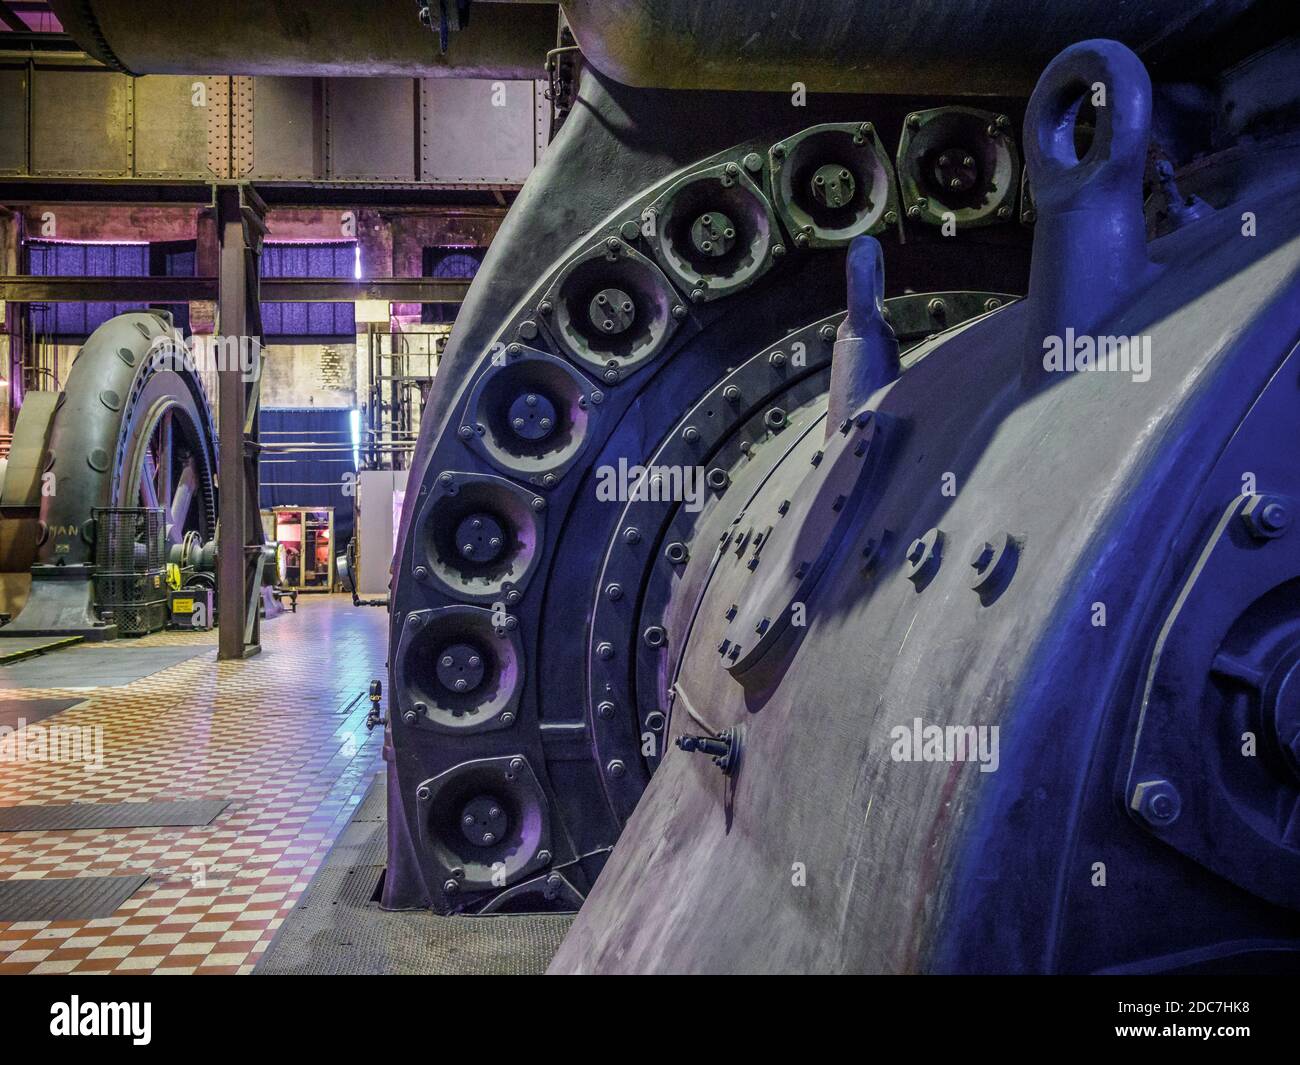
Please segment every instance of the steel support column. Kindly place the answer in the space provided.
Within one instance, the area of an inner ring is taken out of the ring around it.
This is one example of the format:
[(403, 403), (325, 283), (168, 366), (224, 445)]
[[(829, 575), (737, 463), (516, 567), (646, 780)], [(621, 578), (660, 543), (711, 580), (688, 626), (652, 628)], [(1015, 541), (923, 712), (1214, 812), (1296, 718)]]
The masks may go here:
[(218, 333), (228, 341), (238, 338), (242, 351), (245, 344), (255, 353), (253, 374), (245, 375), (238, 360), (228, 360), (218, 371), (219, 510), (218, 563), (219, 627), (219, 659), (242, 659), (260, 652), (258, 561), (263, 540), (259, 506), (258, 443), (258, 397), (260, 378), (261, 323), (258, 296), (258, 258), (265, 229), (261, 202), (248, 186), (219, 186), (216, 191), (217, 224), (220, 240)]

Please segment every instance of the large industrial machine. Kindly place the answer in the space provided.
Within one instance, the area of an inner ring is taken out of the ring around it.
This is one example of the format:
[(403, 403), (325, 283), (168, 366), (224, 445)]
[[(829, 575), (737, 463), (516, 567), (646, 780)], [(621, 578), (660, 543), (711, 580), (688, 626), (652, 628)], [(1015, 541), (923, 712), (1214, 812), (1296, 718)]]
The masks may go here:
[[(1300, 687), (1298, 392), (1300, 50), (1278, 3), (1021, 4), (779, 4), (571, 1), (548, 61), (558, 132), (503, 225), (464, 304), (424, 414), (393, 568), (387, 738), (390, 838), (383, 904), (467, 915), (578, 909), (554, 971), (1167, 971), (1296, 968), (1300, 941)], [(330, 2), (291, 19), (278, 3), (265, 47), (280, 71), (408, 72), (412, 58), (375, 47), (397, 5), (357, 26), (352, 6)], [(119, 69), (204, 70), (179, 26), (194, 10), (128, 23), (122, 2), (74, 4)], [(429, 67), (454, 77), (458, 44), (477, 75), (511, 70), (499, 4), (475, 4), (469, 26), (426, 4), (445, 50)], [(229, 73), (259, 54), (256, 23), (218, 4), (233, 20), (214, 64)]]
[[(188, 347), (164, 312), (131, 312), (108, 320), (88, 338), (73, 363), (65, 388), (57, 392), (29, 392), (19, 414), (2, 487), (5, 611), (14, 618), (0, 630), (4, 636), (79, 635), (92, 640), (114, 638), (124, 626), (104, 608), (116, 605), (121, 616), (133, 604), (106, 588), (95, 550), (109, 545), (108, 523), (116, 513), (146, 511), (158, 514), (154, 533), (133, 532), (125, 546), (128, 565), (136, 547), (156, 555), (157, 566), (141, 568), (140, 575), (154, 577), (169, 562), (201, 583), (209, 580), (214, 567), (216, 524), (216, 442), (208, 400)], [(139, 633), (150, 624), (133, 613), (124, 630)], [(166, 602), (166, 587), (159, 583), (157, 601)]]
[(564, 126), (501, 234), (458, 324), (415, 470), (395, 572), (390, 678), (390, 850), (384, 902), (457, 913), (582, 907), (554, 970), (1130, 971), (1295, 964), (1293, 698), (1295, 572), (1284, 545), (1294, 503), (1296, 285), (1295, 141), (1273, 89), (1295, 75), (1294, 41), (1228, 68), (1198, 88), (1153, 86), (1140, 58), (1117, 41), (1082, 41), (1048, 66), (1032, 98), (792, 97), (633, 90), (588, 67)]

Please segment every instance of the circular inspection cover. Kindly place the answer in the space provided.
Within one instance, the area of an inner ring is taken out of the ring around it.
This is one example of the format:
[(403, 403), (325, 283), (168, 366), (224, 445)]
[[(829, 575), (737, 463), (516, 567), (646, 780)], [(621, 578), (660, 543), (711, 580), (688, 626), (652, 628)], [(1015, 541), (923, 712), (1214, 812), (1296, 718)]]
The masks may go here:
[(724, 665), (735, 677), (751, 669), (775, 644), (789, 626), (794, 604), (806, 602), (841, 538), (842, 527), (856, 508), (869, 477), (864, 476), (879, 449), (879, 418), (870, 411), (845, 424), (810, 460), (810, 470), (788, 500), (781, 500), (770, 517), (734, 531), (722, 547), (752, 572), (737, 603), (727, 611), (729, 623), (718, 651)]

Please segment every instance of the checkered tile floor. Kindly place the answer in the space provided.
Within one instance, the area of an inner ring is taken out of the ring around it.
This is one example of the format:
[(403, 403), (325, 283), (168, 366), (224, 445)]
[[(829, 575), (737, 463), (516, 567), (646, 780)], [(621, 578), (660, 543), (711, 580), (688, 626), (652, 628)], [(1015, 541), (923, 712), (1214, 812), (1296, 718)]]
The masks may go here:
[(6, 699), (84, 696), (85, 702), (39, 724), (102, 726), (102, 763), (0, 760), (0, 804), (200, 799), (230, 799), (232, 804), (207, 827), (0, 833), (0, 879), (145, 874), (151, 879), (109, 919), (0, 923), (0, 973), (248, 973), (265, 949), (382, 765), (382, 729), (365, 730), (369, 682), (384, 675), (387, 612), (354, 607), (346, 597), (300, 597), (298, 609), (263, 625), (263, 653), (244, 662), (216, 662), (214, 633), (162, 633), (122, 643), (133, 647), (201, 643), (211, 651), (120, 688), (8, 690)]

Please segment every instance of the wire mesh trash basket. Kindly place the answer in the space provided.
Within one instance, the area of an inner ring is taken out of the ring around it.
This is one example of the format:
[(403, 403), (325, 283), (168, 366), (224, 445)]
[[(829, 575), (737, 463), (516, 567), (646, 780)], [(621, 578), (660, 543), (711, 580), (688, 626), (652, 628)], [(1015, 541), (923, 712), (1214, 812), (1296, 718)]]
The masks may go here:
[(165, 576), (166, 552), (164, 510), (160, 508), (97, 508), (93, 511), (96, 531), (96, 605), (101, 616), (116, 623), (120, 635), (142, 635), (162, 629), (166, 622), (167, 590)]

